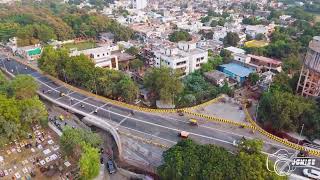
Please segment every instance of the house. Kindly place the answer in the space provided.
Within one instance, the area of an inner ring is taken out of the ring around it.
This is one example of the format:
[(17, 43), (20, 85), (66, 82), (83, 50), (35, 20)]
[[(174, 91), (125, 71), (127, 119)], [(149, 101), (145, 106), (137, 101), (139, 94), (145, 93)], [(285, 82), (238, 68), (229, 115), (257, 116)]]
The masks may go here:
[(196, 42), (192, 41), (188, 42), (182, 41), (183, 42), (179, 42), (177, 46), (175, 45), (170, 45), (158, 48), (158, 49), (154, 51), (155, 60), (153, 61), (155, 62), (154, 66), (157, 67), (165, 66), (178, 70), (182, 72), (183, 76), (193, 72), (198, 69), (200, 69), (202, 64), (207, 62), (208, 60), (208, 52), (204, 50), (197, 48), (196, 43)]
[(114, 55), (111, 54), (111, 51), (109, 46), (102, 46), (104, 47), (100, 47), (79, 51), (75, 49), (70, 53), (70, 56), (77, 56), (83, 54), (87, 56), (91, 59), (92, 59), (95, 64), (95, 67), (107, 68), (111, 69), (118, 70), (118, 57)]
[(24, 58), (25, 58), (30, 61), (31, 60), (35, 60), (40, 58), (42, 52), (42, 48), (41, 48), (40, 44), (35, 45), (21, 47), (17, 47), (16, 52), (15, 50), (15, 54), (16, 54)]
[(215, 70), (208, 72), (204, 73), (205, 78), (206, 78), (211, 82), (216, 85), (220, 86), (221, 87), (229, 80), (228, 76), (224, 73), (220, 71)]
[(229, 78), (233, 79), (238, 82), (238, 83), (243, 84), (246, 79), (252, 72), (254, 72), (253, 70), (240, 65), (235, 63), (231, 63), (227, 64), (219, 65), (218, 70), (226, 74)]
[(232, 55), (239, 54), (245, 54), (245, 50), (235, 47), (231, 46), (224, 49), (230, 51)]
[(257, 72), (264, 72), (268, 70), (270, 70), (278, 73), (282, 71), (282, 62), (274, 59), (261, 56), (258, 56), (249, 54), (247, 55), (251, 58), (250, 61), (250, 65), (251, 65), (257, 68)]
[(256, 36), (256, 35), (261, 34), (265, 35), (266, 37), (268, 33), (269, 32), (267, 27), (263, 25), (250, 25), (246, 26), (246, 28), (245, 33), (253, 38), (257, 37)]
[(270, 70), (276, 73), (278, 73), (282, 71), (282, 62), (278, 61), (277, 60), (261, 56), (258, 56), (250, 54), (234, 54), (234, 61), (239, 64), (241, 64), (241, 65), (254, 70), (255, 71), (259, 73), (262, 73)]

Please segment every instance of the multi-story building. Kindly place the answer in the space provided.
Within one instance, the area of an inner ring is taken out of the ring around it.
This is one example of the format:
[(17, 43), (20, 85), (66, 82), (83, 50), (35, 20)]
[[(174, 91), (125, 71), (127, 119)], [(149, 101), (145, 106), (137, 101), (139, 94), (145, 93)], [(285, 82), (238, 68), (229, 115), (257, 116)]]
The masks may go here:
[(75, 56), (83, 54), (87, 56), (94, 62), (96, 67), (107, 68), (111, 69), (118, 70), (118, 58), (116, 55), (112, 55), (111, 52), (111, 50), (109, 46), (102, 46), (104, 47), (99, 47), (91, 49), (82, 50), (82, 51), (73, 50), (70, 54), (70, 56)]
[(143, 9), (147, 7), (147, 0), (132, 0), (132, 4), (134, 9)]
[(197, 48), (195, 42), (180, 42), (179, 41), (178, 46), (170, 46), (162, 47), (154, 51), (155, 61), (155, 62), (154, 66), (157, 67), (166, 66), (176, 70), (179, 70), (183, 75), (183, 76), (193, 72), (198, 69), (200, 69), (202, 64), (207, 62), (208, 60), (208, 52), (204, 50)]

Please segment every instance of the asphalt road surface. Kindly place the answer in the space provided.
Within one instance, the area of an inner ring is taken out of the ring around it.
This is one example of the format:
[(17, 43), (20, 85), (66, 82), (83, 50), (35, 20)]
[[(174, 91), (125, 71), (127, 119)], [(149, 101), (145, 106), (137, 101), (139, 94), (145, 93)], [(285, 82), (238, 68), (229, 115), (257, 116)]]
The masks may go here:
[[(228, 149), (234, 150), (233, 141), (236, 140), (240, 140), (243, 136), (230, 132), (223, 131), (214, 128), (203, 126), (190, 126), (186, 117), (176, 118), (170, 118), (163, 116), (147, 113), (135, 111), (117, 106), (71, 90), (64, 86), (57, 84), (45, 76), (21, 63), (18, 62), (13, 59), (2, 57), (0, 55), (0, 66), (12, 74), (16, 75), (21, 74), (28, 74), (36, 79), (40, 87), (39, 92), (55, 100), (72, 107), (82, 112), (83, 115), (90, 114), (99, 117), (116, 126), (115, 128), (119, 129), (123, 128), (132, 132), (132, 133), (137, 132), (141, 135), (147, 138), (151, 137), (160, 139), (169, 143), (174, 144), (180, 140), (179, 132), (184, 131), (190, 132), (190, 138), (202, 143), (209, 144), (216, 144), (224, 147)], [(268, 153), (273, 153), (278, 149), (283, 149), (284, 147), (275, 143), (266, 143), (264, 150)], [(294, 172), (301, 174), (302, 169), (298, 169)], [(295, 151), (286, 148), (289, 152), (293, 153)], [(60, 96), (60, 93), (64, 93), (66, 96)], [(316, 161), (319, 167), (320, 160)], [(272, 152), (267, 151), (272, 147)]]

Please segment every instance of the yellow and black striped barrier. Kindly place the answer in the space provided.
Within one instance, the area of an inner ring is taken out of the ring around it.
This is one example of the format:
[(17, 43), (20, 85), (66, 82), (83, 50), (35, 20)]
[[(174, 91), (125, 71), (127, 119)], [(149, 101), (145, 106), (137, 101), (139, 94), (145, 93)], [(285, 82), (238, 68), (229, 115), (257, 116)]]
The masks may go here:
[(283, 144), (288, 147), (298, 150), (302, 150), (310, 152), (309, 153), (309, 154), (320, 157), (320, 151), (318, 150), (310, 149), (305, 147), (291, 142), (285, 139), (283, 139), (272, 134), (266, 131), (256, 124), (256, 123), (251, 117), (246, 107), (244, 107), (244, 109), (247, 119), (251, 124), (253, 126), (262, 134), (268, 137), (268, 138)]

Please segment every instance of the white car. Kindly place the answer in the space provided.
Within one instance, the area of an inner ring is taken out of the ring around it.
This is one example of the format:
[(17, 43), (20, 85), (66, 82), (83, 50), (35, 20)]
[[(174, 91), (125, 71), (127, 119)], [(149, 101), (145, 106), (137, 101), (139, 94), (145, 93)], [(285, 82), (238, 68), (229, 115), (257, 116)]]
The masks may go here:
[(310, 178), (315, 179), (320, 179), (320, 171), (313, 169), (303, 169), (303, 175)]

